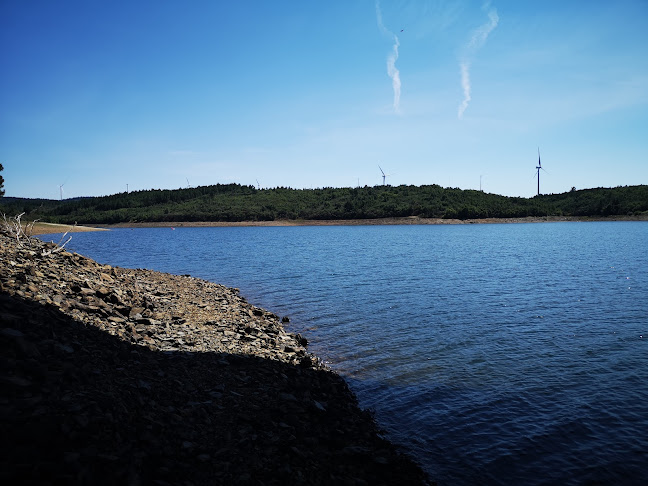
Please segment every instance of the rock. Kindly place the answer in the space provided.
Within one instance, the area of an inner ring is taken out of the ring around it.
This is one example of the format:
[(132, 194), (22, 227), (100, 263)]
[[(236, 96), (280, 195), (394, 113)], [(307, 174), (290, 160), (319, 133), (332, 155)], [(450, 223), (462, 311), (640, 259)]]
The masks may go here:
[(111, 295), (111, 290), (105, 287), (100, 287), (96, 289), (96, 295), (97, 295), (103, 299), (104, 299)]
[(0, 335), (4, 337), (12, 338), (13, 339), (22, 338), (26, 335), (20, 331), (15, 329), (9, 328), (3, 328), (1, 329), (0, 330)]
[(306, 347), (308, 344), (308, 340), (300, 334), (296, 334), (295, 337), (296, 341), (302, 346)]
[(145, 308), (137, 306), (138, 307), (131, 307), (128, 312), (129, 317), (133, 317), (139, 315), (141, 316), (142, 314), (145, 310)]

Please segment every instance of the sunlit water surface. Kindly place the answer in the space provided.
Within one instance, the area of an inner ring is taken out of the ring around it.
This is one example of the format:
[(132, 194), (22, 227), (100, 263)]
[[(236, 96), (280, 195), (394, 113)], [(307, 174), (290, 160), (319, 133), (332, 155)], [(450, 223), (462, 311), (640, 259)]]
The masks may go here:
[(392, 440), (411, 452), (438, 484), (581, 484), (597, 481), (603, 484), (641, 484), (648, 479), (648, 224), (636, 222), (417, 226), (180, 228), (120, 229), (108, 232), (75, 234), (67, 247), (106, 264), (192, 275), (240, 289), (250, 302), (291, 318), (289, 330), (307, 335), (312, 351), (345, 376), (364, 407), (375, 409), (376, 419)]

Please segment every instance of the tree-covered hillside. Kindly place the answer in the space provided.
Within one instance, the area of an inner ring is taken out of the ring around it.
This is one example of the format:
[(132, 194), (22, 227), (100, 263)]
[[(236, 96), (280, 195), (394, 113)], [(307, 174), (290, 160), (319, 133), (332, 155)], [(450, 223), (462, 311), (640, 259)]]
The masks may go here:
[(235, 184), (216, 185), (174, 190), (148, 190), (107, 196), (58, 201), (40, 199), (0, 198), (0, 211), (8, 215), (25, 213), (24, 219), (37, 219), (58, 223), (101, 224), (128, 222), (217, 221), (233, 222), (237, 221), (308, 220), (341, 220), (416, 216), (428, 218), (474, 219), (537, 216), (604, 216), (637, 215), (648, 211), (648, 189), (647, 185), (577, 190), (562, 194), (543, 195), (530, 198), (507, 197), (478, 191), (443, 188), (437, 185), (415, 186), (382, 186), (355, 188), (330, 188), (303, 190), (285, 188), (261, 189)]

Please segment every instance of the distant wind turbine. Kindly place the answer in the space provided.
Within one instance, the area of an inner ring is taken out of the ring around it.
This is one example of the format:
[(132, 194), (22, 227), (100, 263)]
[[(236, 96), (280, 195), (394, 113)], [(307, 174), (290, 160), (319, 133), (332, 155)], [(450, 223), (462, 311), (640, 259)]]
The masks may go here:
[(390, 174), (385, 174), (385, 173), (380, 166), (381, 165), (378, 165), (381, 172), (382, 173), (383, 185), (386, 185), (386, 177), (388, 177), (392, 175)]
[(257, 189), (259, 190), (261, 189), (260, 186), (258, 179), (256, 179), (257, 185)]
[(191, 188), (191, 186), (189, 182), (188, 178), (186, 178), (187, 184), (187, 188)]
[(63, 198), (63, 187), (65, 183), (59, 185), (60, 195), (60, 200), (64, 199)]
[(546, 171), (543, 167), (542, 169), (541, 163), (539, 147), (538, 148), (538, 166), (536, 167), (537, 181), (537, 195), (540, 195), (540, 170)]

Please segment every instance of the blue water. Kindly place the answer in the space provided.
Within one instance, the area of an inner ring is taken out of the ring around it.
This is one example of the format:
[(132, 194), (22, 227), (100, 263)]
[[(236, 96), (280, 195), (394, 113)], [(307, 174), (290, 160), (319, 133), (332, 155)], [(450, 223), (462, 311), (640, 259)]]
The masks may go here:
[(292, 318), (288, 329), (308, 336), (311, 350), (344, 375), (364, 406), (372, 409), (390, 439), (412, 453), (438, 484), (648, 484), (648, 224), (639, 222), (427, 226), (160, 228), (74, 234), (68, 248), (108, 264), (192, 275), (237, 288), (253, 303)]

